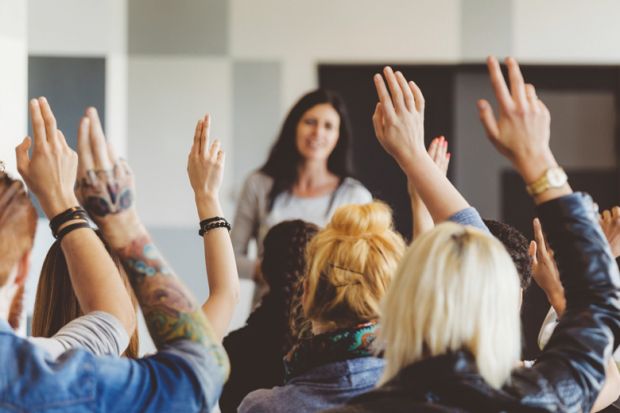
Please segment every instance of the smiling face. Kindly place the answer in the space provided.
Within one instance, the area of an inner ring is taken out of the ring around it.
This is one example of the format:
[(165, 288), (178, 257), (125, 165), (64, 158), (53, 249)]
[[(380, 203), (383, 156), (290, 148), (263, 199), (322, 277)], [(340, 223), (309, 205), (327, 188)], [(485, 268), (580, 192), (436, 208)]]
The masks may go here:
[(299, 153), (305, 160), (319, 160), (326, 161), (335, 147), (339, 138), (340, 122), (340, 117), (338, 113), (330, 103), (323, 103), (314, 106), (305, 112), (298, 123), (296, 131), (296, 146)]

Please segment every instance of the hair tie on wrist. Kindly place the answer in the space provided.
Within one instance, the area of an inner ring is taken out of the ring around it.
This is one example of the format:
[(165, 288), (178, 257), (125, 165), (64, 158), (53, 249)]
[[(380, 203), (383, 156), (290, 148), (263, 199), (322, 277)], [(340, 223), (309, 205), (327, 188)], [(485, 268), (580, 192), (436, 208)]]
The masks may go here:
[(200, 222), (199, 236), (202, 237), (211, 230), (218, 228), (226, 228), (230, 233), (231, 226), (225, 218), (216, 216), (211, 218), (206, 219)]

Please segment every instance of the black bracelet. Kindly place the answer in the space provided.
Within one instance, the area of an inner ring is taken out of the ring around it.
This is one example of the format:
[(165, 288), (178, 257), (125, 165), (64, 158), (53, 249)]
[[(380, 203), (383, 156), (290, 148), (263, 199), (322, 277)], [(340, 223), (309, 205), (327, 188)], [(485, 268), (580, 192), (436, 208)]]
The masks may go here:
[(90, 228), (90, 224), (87, 222), (78, 222), (80, 223), (75, 223), (68, 225), (62, 229), (59, 233), (55, 235), (55, 238), (60, 242), (64, 236), (65, 236), (70, 232), (77, 229), (84, 228)]
[(81, 219), (87, 222), (87, 214), (85, 210), (79, 206), (75, 206), (77, 207), (72, 207), (61, 213), (57, 215), (51, 219), (49, 224), (53, 234), (57, 233), (59, 228), (65, 223), (72, 220)]
[(218, 228), (226, 228), (230, 233), (231, 226), (225, 218), (221, 217), (216, 217), (207, 219), (201, 221), (200, 225), (199, 236), (202, 237), (211, 230)]
[(201, 229), (204, 226), (209, 224), (213, 222), (220, 221), (225, 221), (227, 222), (225, 218), (223, 217), (216, 216), (214, 217), (205, 219), (201, 221), (199, 225), (200, 225)]

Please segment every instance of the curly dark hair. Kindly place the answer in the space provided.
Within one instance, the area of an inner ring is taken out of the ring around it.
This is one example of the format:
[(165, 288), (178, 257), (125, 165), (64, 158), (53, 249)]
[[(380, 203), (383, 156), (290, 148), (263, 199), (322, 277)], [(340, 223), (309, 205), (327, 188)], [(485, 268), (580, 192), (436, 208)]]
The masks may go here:
[(261, 267), (261, 271), (265, 280), (269, 287), (269, 291), (264, 297), (260, 306), (256, 312), (261, 308), (276, 308), (279, 314), (273, 314), (269, 322), (275, 322), (279, 319), (283, 324), (283, 331), (289, 331), (284, 342), (283, 354), (287, 352), (295, 339), (289, 329), (289, 315), (292, 309), (298, 316), (296, 308), (302, 294), (302, 282), (306, 267), (306, 256), (305, 252), (306, 246), (310, 240), (320, 229), (315, 225), (301, 220), (292, 220), (280, 223), (271, 228), (263, 241), (264, 251)]
[(493, 236), (495, 236), (504, 246), (511, 257), (519, 274), (521, 287), (525, 290), (530, 285), (532, 276), (532, 264), (529, 252), (529, 241), (518, 229), (508, 224), (493, 220), (489, 220), (485, 219), (484, 222)]

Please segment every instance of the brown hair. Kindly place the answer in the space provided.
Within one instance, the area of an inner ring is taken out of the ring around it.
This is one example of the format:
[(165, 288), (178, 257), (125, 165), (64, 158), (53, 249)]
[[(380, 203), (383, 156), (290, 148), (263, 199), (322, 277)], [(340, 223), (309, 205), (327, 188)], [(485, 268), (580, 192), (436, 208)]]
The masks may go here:
[(305, 315), (309, 320), (332, 323), (341, 328), (351, 327), (362, 322), (376, 320), (379, 316), (380, 303), (390, 283), (405, 249), (404, 239), (393, 229), (392, 213), (389, 207), (381, 202), (374, 202), (362, 205), (347, 205), (338, 209), (325, 229), (321, 230), (310, 242), (307, 249), (308, 270), (304, 286), (303, 304)]
[[(84, 314), (80, 306), (72, 285), (66, 261), (59, 242), (54, 242), (46, 255), (41, 271), (36, 294), (32, 324), (32, 335), (39, 337), (50, 337), (57, 333), (64, 325)], [(129, 281), (118, 257), (102, 239), (107, 249), (118, 268), (126, 288), (131, 298), (133, 305), (137, 312), (138, 303)], [(130, 339), (129, 345), (124, 355), (130, 358), (137, 358), (139, 354), (139, 345), (138, 332), (137, 327)], [(97, 232), (100, 238), (102, 236)]]
[(32, 248), (37, 222), (37, 213), (29, 198), (23, 183), (10, 177), (5, 173), (0, 171), (0, 286), (4, 285), (11, 269), (24, 254)]

